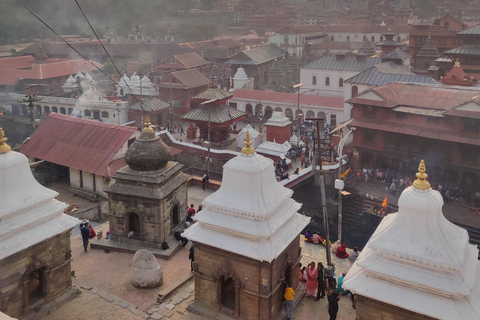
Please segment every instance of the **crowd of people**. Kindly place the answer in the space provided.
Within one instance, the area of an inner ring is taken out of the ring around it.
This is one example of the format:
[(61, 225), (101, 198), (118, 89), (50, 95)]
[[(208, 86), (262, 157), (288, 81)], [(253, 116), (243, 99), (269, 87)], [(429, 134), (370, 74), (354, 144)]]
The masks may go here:
[[(408, 175), (402, 174), (393, 169), (373, 169), (366, 166), (361, 170), (357, 170), (357, 180), (362, 181), (377, 181), (385, 184), (385, 189), (394, 196), (400, 195), (403, 191), (405, 189), (412, 185), (416, 178), (415, 175)], [(445, 183), (444, 184), (431, 181), (430, 183), (433, 190), (436, 190), (440, 192), (445, 203), (461, 200), (470, 201), (472, 196), (469, 196), (461, 189), (459, 185), (452, 186)], [(475, 207), (480, 208), (480, 192), (476, 192), (473, 198), (473, 200)]]
[[(305, 268), (300, 262), (299, 269), (299, 276), (300, 280), (305, 282), (306, 297), (312, 297), (314, 301), (318, 301), (326, 296), (328, 301), (328, 309), (330, 320), (335, 320), (339, 309), (338, 303), (341, 296), (344, 295), (350, 295), (351, 302), (354, 309), (356, 309), (356, 306), (354, 294), (348, 291), (343, 288), (343, 280), (346, 275), (345, 271), (337, 280), (331, 273), (331, 269), (326, 269), (321, 262), (316, 263), (312, 262)], [(287, 311), (287, 318), (291, 318), (291, 314)]]

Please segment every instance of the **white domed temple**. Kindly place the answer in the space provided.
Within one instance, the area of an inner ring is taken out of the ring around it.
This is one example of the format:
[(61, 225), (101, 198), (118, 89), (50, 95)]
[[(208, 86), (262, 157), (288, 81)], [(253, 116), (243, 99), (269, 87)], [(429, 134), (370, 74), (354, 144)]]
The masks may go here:
[(298, 284), (298, 266), (301, 254), (299, 233), (310, 222), (309, 218), (298, 213), (301, 204), (291, 199), (293, 191), (282, 186), (275, 179), (273, 161), (256, 153), (251, 146), (250, 135), (248, 131), (242, 153), (225, 164), (222, 184), (219, 190), (205, 199), (202, 204), (204, 209), (195, 216), (197, 222), (182, 234), (194, 243), (195, 302), (190, 307), (197, 312), (224, 319), (226, 315), (238, 319), (273, 319), (279, 315), (282, 310), (282, 300), (286, 283), (291, 283), (294, 289)]
[(354, 292), (357, 300), (357, 320), (395, 319), (413, 319), (476, 320), (480, 319), (480, 265), (477, 246), (470, 244), (467, 231), (449, 222), (442, 213), (443, 199), (439, 192), (431, 189), (427, 179), (425, 167), (422, 159), (415, 183), (403, 192), (399, 199), (399, 212), (385, 217), (348, 273), (345, 280), (343, 287)]
[(79, 220), (62, 213), (68, 205), (55, 199), (58, 193), (42, 186), (35, 179), (32, 173), (26, 156), (12, 150), (6, 143), (3, 131), (0, 127), (0, 319), (3, 312), (12, 317), (23, 317), (39, 315), (48, 311), (48, 306), (52, 307), (52, 301), (58, 299), (62, 301), (68, 300), (68, 297), (60, 299), (60, 296), (70, 295), (72, 285), (71, 274), (71, 262), (70, 237), (71, 231), (77, 224)]

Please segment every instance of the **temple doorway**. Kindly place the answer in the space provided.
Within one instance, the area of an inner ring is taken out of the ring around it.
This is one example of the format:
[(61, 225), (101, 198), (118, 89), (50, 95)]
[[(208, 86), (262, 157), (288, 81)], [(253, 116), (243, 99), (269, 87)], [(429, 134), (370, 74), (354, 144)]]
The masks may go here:
[(33, 304), (41, 299), (45, 297), (45, 275), (43, 269), (36, 269), (29, 274), (27, 282), (27, 287), (26, 285), (28, 296), (28, 303), (29, 305)]
[(227, 278), (224, 276), (222, 276), (221, 285), (221, 304), (222, 306), (230, 309), (235, 310), (236, 296), (234, 281), (231, 277)]
[(179, 211), (178, 204), (175, 204), (172, 210), (172, 216), (173, 228), (171, 229), (175, 229), (179, 224)]
[(140, 235), (140, 220), (138, 214), (134, 213), (130, 213), (128, 221), (128, 233), (133, 232), (133, 236), (135, 237), (139, 237)]

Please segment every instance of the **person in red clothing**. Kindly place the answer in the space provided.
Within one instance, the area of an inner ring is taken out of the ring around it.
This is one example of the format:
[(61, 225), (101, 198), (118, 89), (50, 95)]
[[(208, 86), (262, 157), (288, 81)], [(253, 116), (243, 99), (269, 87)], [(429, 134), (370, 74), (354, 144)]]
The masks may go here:
[(194, 204), (191, 204), (189, 209), (188, 210), (188, 216), (192, 217), (193, 216), (194, 216), (196, 212), (194, 208)]
[(346, 251), (346, 246), (345, 244), (341, 244), (343, 245), (337, 249), (336, 256), (339, 258), (344, 259), (349, 257), (349, 255)]

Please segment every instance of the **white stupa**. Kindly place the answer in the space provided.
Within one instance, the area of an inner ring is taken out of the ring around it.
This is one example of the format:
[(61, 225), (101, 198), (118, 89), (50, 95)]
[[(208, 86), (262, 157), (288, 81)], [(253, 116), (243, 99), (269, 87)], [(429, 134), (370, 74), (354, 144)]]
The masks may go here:
[(246, 73), (245, 72), (244, 68), (240, 67), (237, 70), (237, 71), (232, 79), (233, 81), (233, 89), (243, 89), (249, 80), (249, 79)]
[(76, 79), (78, 78), (83, 79), (86, 77), (79, 71), (80, 72), (76, 72), (78, 73), (73, 77)]
[(40, 243), (76, 226), (79, 220), (64, 214), (63, 210), (68, 206), (64, 203), (54, 199), (59, 193), (44, 187), (37, 182), (33, 176), (26, 156), (20, 153), (11, 151), (3, 132), (0, 127), (0, 255), (0, 260)]
[(449, 222), (442, 214), (443, 199), (439, 192), (431, 189), (425, 173), (425, 166), (422, 159), (415, 183), (403, 192), (399, 199), (399, 212), (385, 217), (348, 273), (343, 287), (369, 299), (436, 319), (454, 320), (480, 320), (480, 264), (478, 260), (478, 249), (469, 243), (467, 231)]
[(273, 161), (256, 153), (255, 149), (251, 147), (250, 134), (247, 132), (245, 144), (241, 154), (227, 162), (224, 166), (223, 180), (220, 189), (208, 197), (202, 203), (204, 209), (194, 217), (198, 222), (186, 230), (183, 235), (194, 242), (200, 243), (244, 256), (259, 261), (271, 262), (275, 259), (294, 241), (309, 222), (310, 218), (297, 213), (301, 205), (291, 198), (293, 191), (282, 186), (276, 181), (274, 172)]
[(66, 81), (64, 85), (62, 85), (62, 89), (64, 93), (74, 92), (72, 91), (77, 88), (78, 88), (78, 86), (75, 78), (71, 77), (73, 76), (71, 74)]
[(149, 78), (144, 75), (142, 79), (135, 72), (130, 78), (124, 74), (124, 75), (120, 80), (117, 85), (117, 96), (123, 96), (126, 94), (130, 94), (146, 96), (158, 96), (159, 92), (157, 88), (155, 88)]
[(237, 147), (241, 149), (244, 145), (244, 143), (247, 131), (249, 132), (252, 140), (252, 146), (253, 148), (257, 148), (263, 141), (263, 136), (257, 131), (249, 124), (247, 124), (247, 126), (242, 129), (237, 135)]

